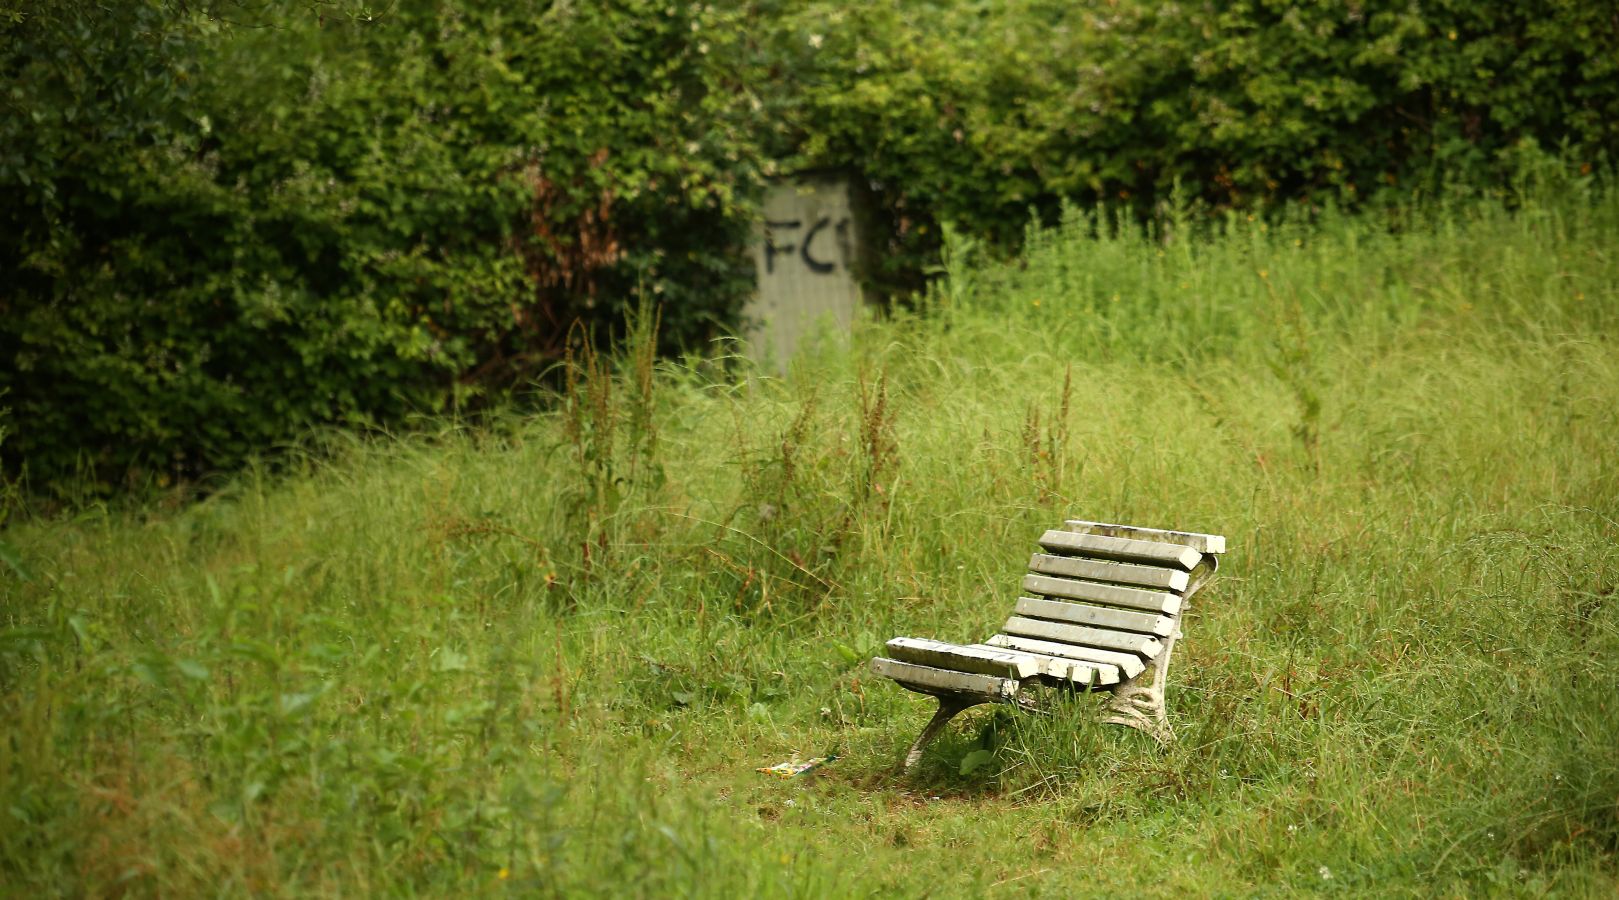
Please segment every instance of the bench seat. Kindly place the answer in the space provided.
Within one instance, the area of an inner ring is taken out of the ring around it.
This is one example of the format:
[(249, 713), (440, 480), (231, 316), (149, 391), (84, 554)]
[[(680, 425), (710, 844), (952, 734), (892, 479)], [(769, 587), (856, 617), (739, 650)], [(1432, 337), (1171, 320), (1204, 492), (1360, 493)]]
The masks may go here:
[(924, 639), (896, 638), (886, 643), (887, 650), (895, 660), (954, 671), (995, 675), (1005, 678), (1024, 679), (1039, 677), (1060, 683), (1093, 684), (1109, 685), (1118, 683), (1120, 676), (1118, 667), (1111, 664), (1077, 660), (1065, 657), (985, 644), (959, 645)]

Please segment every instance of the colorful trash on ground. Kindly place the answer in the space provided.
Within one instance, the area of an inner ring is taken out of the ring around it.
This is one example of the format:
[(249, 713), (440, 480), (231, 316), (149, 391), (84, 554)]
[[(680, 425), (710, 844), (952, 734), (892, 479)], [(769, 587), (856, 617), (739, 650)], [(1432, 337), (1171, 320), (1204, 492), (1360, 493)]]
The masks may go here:
[(801, 761), (795, 753), (792, 759), (771, 766), (756, 768), (757, 772), (784, 779), (792, 778), (810, 772), (823, 765), (839, 758), (836, 754), (815, 757)]

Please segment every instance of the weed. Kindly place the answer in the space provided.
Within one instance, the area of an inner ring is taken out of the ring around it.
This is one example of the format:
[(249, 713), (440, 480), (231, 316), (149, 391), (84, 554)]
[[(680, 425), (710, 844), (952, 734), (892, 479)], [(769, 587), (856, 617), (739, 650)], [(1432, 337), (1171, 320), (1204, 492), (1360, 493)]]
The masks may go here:
[(900, 453), (896, 433), (896, 409), (890, 404), (887, 371), (879, 371), (875, 381), (868, 383), (868, 376), (863, 372), (856, 381), (856, 397), (858, 408), (858, 433), (861, 455), (855, 468), (856, 478), (854, 491), (856, 503), (874, 502), (885, 509), (896, 486), (894, 481), (900, 459)]
[(1021, 433), (1022, 443), (1039, 503), (1043, 505), (1055, 505), (1063, 500), (1063, 481), (1066, 468), (1069, 439), (1069, 424), (1072, 395), (1072, 365), (1065, 368), (1063, 385), (1056, 409), (1047, 413), (1042, 426), (1040, 407), (1033, 402), (1028, 406)]
[[(642, 311), (627, 343), (600, 353), (577, 332), (556, 413), (502, 424), (499, 440), (453, 428), (429, 438), (355, 441), (331, 462), (272, 479), (247, 473), (193, 505), (13, 517), (0, 542), (0, 882), (13, 893), (825, 896), (1055, 894), (1613, 894), (1618, 879), (1619, 475), (1611, 444), (1619, 431), (1618, 198), (1595, 190), (1502, 206), (1454, 203), (1353, 220), (1334, 214), (1148, 232), (1075, 210), (1006, 266), (952, 256), (947, 310), (863, 326), (849, 350), (827, 350), (783, 380), (720, 383), (653, 361), (657, 315)], [(868, 677), (863, 663), (894, 634), (980, 640), (1001, 625), (1036, 534), (1070, 514), (1224, 532), (1233, 552), (1187, 612), (1168, 699), (1179, 740), (1167, 748), (1094, 720), (1101, 696), (1057, 697), (1044, 717), (975, 709), (930, 749), (914, 776), (893, 769), (930, 709), (924, 699)], [(835, 748), (840, 759), (799, 780), (762, 779), (754, 768)]]

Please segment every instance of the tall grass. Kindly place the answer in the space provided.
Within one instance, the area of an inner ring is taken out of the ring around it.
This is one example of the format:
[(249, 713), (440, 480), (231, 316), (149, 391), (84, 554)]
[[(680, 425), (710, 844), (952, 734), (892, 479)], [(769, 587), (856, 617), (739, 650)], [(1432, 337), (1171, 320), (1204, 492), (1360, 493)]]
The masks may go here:
[[(950, 276), (922, 309), (812, 347), (786, 378), (726, 378), (708, 360), (652, 364), (649, 318), (616, 354), (577, 354), (556, 412), (492, 428), (338, 446), (294, 475), (243, 474), (195, 505), (80, 512), (9, 524), (0, 600), (0, 877), (16, 893), (470, 893), (746, 895), (1347, 892), (1613, 894), (1619, 845), (1619, 503), (1618, 198), (1580, 186), (1521, 204), (1453, 203), (1366, 217), (1129, 229), (1076, 210), (1005, 266), (953, 256)], [(1162, 751), (1131, 732), (1093, 724), (1094, 697), (1036, 718), (983, 709), (964, 717), (909, 778), (893, 767), (929, 711), (922, 699), (867, 676), (863, 662), (894, 634), (978, 640), (1005, 616), (1034, 535), (1067, 515), (1223, 532), (1233, 548), (1221, 575), (1190, 609), (1169, 695), (1179, 741)], [(841, 756), (813, 777), (779, 783), (753, 767), (829, 751)], [(994, 761), (963, 776), (963, 758), (990, 749)]]

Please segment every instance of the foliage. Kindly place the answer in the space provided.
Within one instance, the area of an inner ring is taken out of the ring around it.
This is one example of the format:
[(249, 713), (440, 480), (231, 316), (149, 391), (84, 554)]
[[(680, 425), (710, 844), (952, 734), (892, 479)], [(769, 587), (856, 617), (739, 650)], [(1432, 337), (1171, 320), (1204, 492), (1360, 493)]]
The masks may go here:
[(913, 268), (936, 253), (944, 221), (1009, 248), (1019, 241), (1031, 210), (1050, 224), (1064, 202), (1121, 204), (1148, 213), (1177, 191), (1217, 208), (1265, 207), (1288, 201), (1350, 203), (1379, 191), (1433, 189), (1446, 183), (1497, 186), (1540, 157), (1566, 152), (1577, 165), (1595, 166), (1619, 140), (1619, 21), (1598, 4), (1436, 2), (1419, 6), (1397, 0), (1321, 4), (1121, 0), (1085, 5), (1037, 0), (1008, 3), (915, 3), (888, 0), (858, 5), (815, 3), (779, 31), (780, 48), (807, 87), (790, 99), (798, 148), (808, 160), (857, 168), (877, 183), (894, 226), (888, 256)]
[(459, 413), (521, 388), (562, 360), (575, 321), (608, 342), (642, 301), (662, 305), (661, 350), (693, 349), (735, 325), (751, 271), (744, 249), (760, 180), (794, 167), (845, 168), (868, 180), (878, 208), (873, 277), (879, 294), (921, 293), (950, 230), (995, 255), (1019, 246), (1030, 219), (1053, 226), (1067, 205), (1106, 205), (1142, 219), (1349, 205), (1460, 186), (1492, 191), (1559, 164), (1596, 171), (1619, 138), (1619, 20), (1598, 4), (1361, 1), (1328, 4), (1018, 0), (1012, 3), (790, 0), (570, 2), (331, 2), (10, 0), (0, 5), (0, 191), (0, 385), (13, 411), (0, 468), (40, 491), (109, 488), (223, 470), (326, 425), (390, 429), (418, 414)]
[[(901, 314), (800, 362), (791, 378), (715, 379), (709, 366), (647, 365), (648, 320), (621, 351), (576, 359), (575, 391), (545, 413), (486, 429), (345, 443), (297, 473), (234, 476), (202, 502), (16, 520), (1, 535), (30, 579), (0, 577), (0, 881), (15, 893), (130, 894), (793, 896), (1508, 894), (1611, 897), (1619, 880), (1619, 593), (1619, 356), (1619, 197), (1566, 183), (1507, 210), (1494, 201), (1280, 224), (1242, 216), (1174, 239), (1072, 210), (1012, 264), (959, 267), (924, 315)], [(1214, 530), (1230, 539), (1220, 576), (1191, 604), (1168, 698), (1179, 741), (1167, 748), (1093, 721), (1099, 697), (1058, 706), (1049, 717), (968, 712), (903, 776), (895, 768), (931, 703), (869, 675), (864, 663), (892, 635), (979, 640), (1000, 625), (1038, 532), (1066, 515)], [(841, 757), (812, 776), (779, 782), (754, 768), (831, 751)]]
[(748, 223), (738, 204), (753, 179), (751, 153), (725, 63), (729, 30), (723, 14), (644, 1), (612, 6), (398, 3), (380, 18), (329, 16), (327, 7), (293, 8), (257, 28), (221, 20), (224, 10), (156, 3), (30, 8), (7, 28), (5, 113), (0, 181), (17, 199), (4, 210), (0, 345), (17, 428), (5, 456), (47, 487), (81, 466), (97, 476), (190, 475), (239, 461), (321, 424), (390, 425), (412, 412), (445, 411), (480, 393), (524, 383), (561, 354), (563, 336), (576, 318), (610, 330), (636, 295), (668, 306), (668, 348), (694, 344), (734, 317), (747, 282), (739, 245)]

